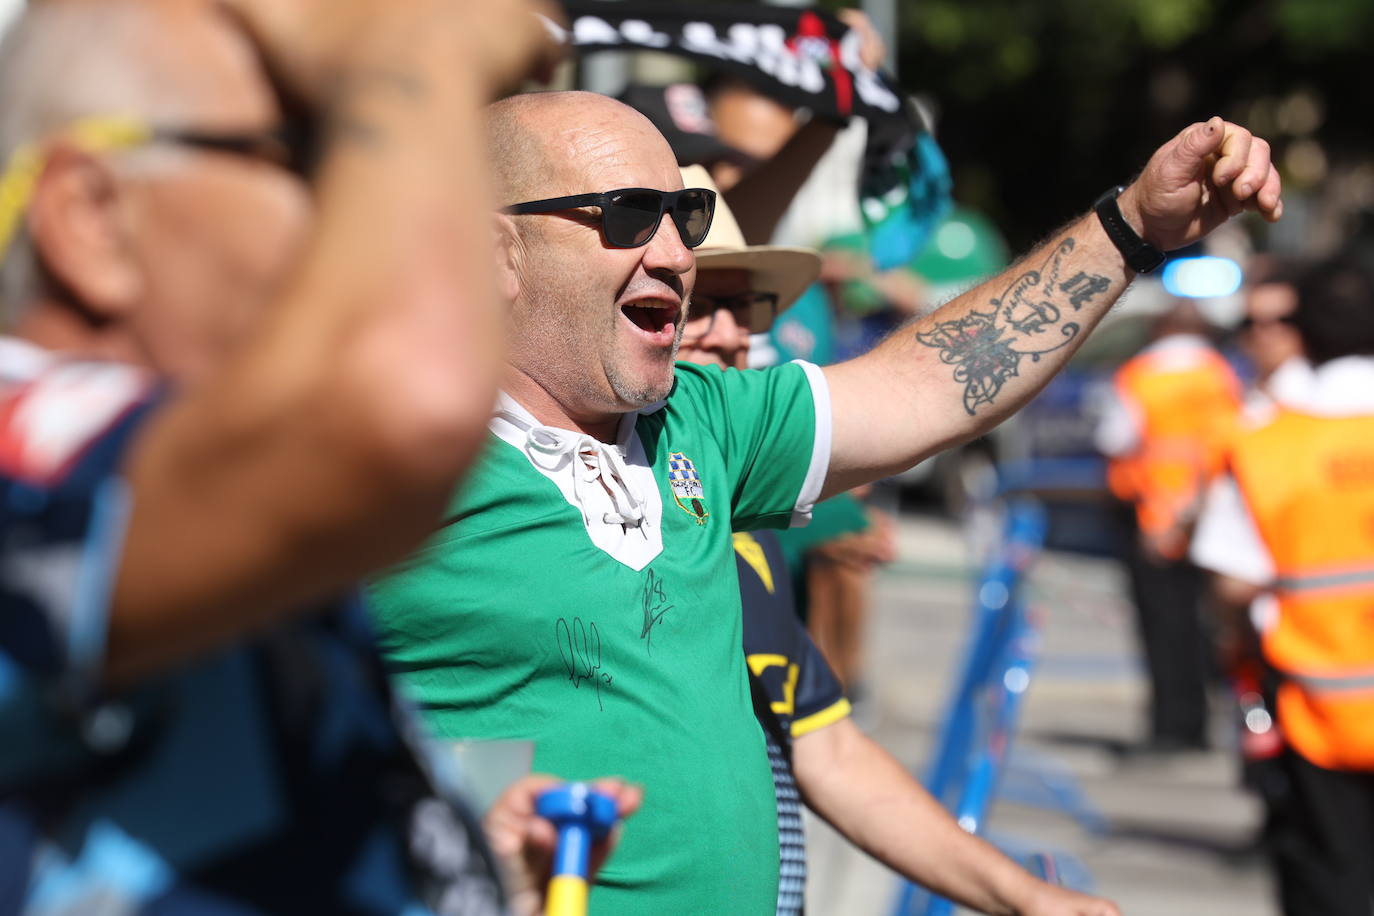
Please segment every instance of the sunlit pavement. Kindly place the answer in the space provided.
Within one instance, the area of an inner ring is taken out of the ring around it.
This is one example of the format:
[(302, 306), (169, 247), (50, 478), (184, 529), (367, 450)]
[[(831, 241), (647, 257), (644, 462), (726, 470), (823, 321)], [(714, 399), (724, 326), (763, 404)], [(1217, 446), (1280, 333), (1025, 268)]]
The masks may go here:
[[(987, 829), (992, 838), (1017, 847), (1061, 854), (1072, 880), (1075, 859), (1090, 873), (1094, 890), (1115, 899), (1129, 916), (1271, 916), (1276, 913), (1263, 860), (1252, 849), (1261, 814), (1260, 806), (1238, 786), (1229, 706), (1219, 700), (1213, 719), (1214, 751), (1147, 759), (1122, 753), (1143, 734), (1144, 683), (1136, 660), (1134, 634), (1121, 576), (1112, 562), (1053, 552), (1042, 557), (1032, 576), (1034, 606), (1043, 613), (1044, 649), (1027, 699), (1007, 789), (1019, 793), (1035, 774), (1059, 768), (1071, 775), (1091, 804), (1108, 820), (1107, 833), (1095, 836), (1066, 814), (1003, 799), (994, 806)], [(968, 554), (957, 526), (933, 519), (905, 517), (900, 525), (901, 561), (880, 575), (868, 637), (870, 700), (858, 711), (859, 723), (909, 767), (923, 774), (953, 672), (962, 657), (970, 605)], [(807, 905), (812, 916), (888, 916), (899, 884), (892, 874), (848, 846), (816, 818), (808, 820), (811, 877)]]

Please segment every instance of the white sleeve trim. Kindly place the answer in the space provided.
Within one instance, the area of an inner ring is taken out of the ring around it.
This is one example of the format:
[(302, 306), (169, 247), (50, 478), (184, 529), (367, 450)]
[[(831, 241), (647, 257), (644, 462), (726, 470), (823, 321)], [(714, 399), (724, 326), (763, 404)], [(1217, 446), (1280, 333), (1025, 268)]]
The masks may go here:
[(1210, 485), (1191, 544), (1190, 555), (1193, 562), (1204, 569), (1258, 586), (1265, 586), (1274, 580), (1275, 572), (1272, 557), (1261, 536), (1236, 482), (1230, 475), (1223, 475)]
[(793, 510), (790, 527), (802, 527), (809, 523), (815, 504), (819, 499), (829, 471), (833, 434), (833, 419), (830, 393), (828, 383), (822, 370), (813, 363), (800, 360), (795, 360), (805, 373), (811, 390), (815, 412), (815, 433), (810, 463)]

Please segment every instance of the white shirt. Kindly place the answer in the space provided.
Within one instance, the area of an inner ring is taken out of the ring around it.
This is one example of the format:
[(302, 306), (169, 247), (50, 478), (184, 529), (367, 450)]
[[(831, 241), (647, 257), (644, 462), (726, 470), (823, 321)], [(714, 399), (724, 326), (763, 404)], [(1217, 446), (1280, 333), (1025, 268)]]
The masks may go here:
[[(1274, 562), (1233, 477), (1223, 474), (1209, 488), (1191, 545), (1191, 559), (1200, 567), (1255, 585), (1268, 585), (1275, 577)], [(1281, 405), (1315, 416), (1338, 417), (1374, 414), (1374, 357), (1352, 356), (1334, 360), (1315, 368), (1305, 383), (1295, 374), (1295, 383), (1286, 391), (1271, 385), (1271, 393)]]

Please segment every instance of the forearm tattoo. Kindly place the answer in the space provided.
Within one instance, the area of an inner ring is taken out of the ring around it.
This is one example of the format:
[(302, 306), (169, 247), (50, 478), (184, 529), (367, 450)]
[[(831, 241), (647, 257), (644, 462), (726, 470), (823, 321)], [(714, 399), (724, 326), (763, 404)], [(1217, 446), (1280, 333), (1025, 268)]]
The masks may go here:
[(971, 310), (957, 318), (941, 322), (916, 337), (921, 344), (938, 350), (941, 362), (954, 366), (953, 380), (964, 386), (963, 403), (968, 415), (975, 415), (980, 406), (992, 404), (1009, 378), (1017, 377), (1023, 357), (1037, 363), (1042, 356), (1066, 346), (1078, 336), (1082, 327), (1076, 322), (1061, 322), (1065, 303), (1075, 313), (1109, 289), (1110, 281), (1105, 277), (1080, 271), (1061, 281), (1062, 263), (1075, 246), (1074, 238), (1066, 238), (1057, 246), (1040, 269), (1023, 272), (1002, 295), (989, 301), (990, 311)]

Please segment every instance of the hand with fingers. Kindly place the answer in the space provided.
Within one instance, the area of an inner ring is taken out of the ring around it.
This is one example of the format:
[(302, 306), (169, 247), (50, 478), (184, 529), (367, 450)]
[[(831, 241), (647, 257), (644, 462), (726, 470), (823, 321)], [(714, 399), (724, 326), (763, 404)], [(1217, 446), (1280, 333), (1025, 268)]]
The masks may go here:
[(887, 54), (886, 44), (867, 14), (858, 9), (846, 8), (837, 12), (837, 17), (860, 36), (859, 58), (863, 65), (870, 70), (878, 70), (886, 60)]
[[(501, 864), (511, 903), (511, 912), (520, 916), (544, 913), (544, 895), (552, 869), (558, 838), (556, 826), (536, 813), (538, 798), (548, 790), (564, 785), (565, 780), (543, 775), (531, 775), (518, 780), (501, 795), (484, 817), (483, 824), (490, 845)], [(609, 778), (590, 782), (593, 789), (615, 800), (621, 821), (638, 811), (643, 798), (643, 789), (619, 779)], [(594, 842), (591, 850), (589, 875), (593, 877), (617, 845), (621, 829), (617, 827), (605, 838)]]
[(1020, 916), (1122, 916), (1119, 909), (1112, 901), (1043, 882), (1037, 881), (1034, 891), (1027, 900), (1016, 909)]
[(1122, 214), (1143, 239), (1163, 251), (1176, 250), (1200, 239), (1235, 214), (1252, 209), (1272, 223), (1282, 215), (1281, 180), (1271, 160), (1269, 143), (1242, 127), (1215, 116), (1206, 122), (1192, 124), (1155, 152), (1139, 176), (1118, 198)]

